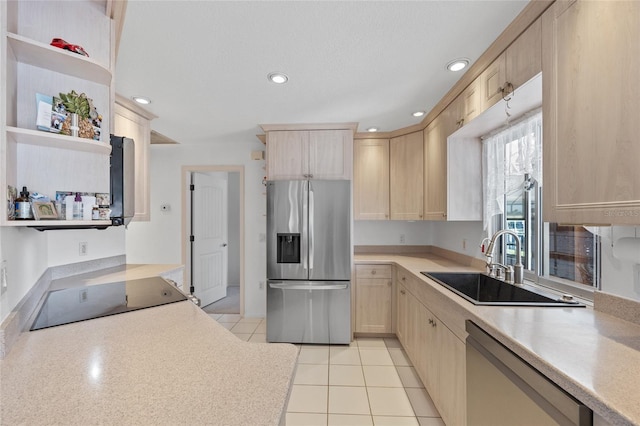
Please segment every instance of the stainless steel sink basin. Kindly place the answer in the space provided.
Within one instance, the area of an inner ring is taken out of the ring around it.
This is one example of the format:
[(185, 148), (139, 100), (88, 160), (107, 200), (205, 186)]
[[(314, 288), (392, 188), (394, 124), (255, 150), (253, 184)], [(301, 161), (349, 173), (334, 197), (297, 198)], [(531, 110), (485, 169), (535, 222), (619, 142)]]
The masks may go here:
[(520, 306), (579, 307), (586, 306), (572, 299), (559, 297), (549, 294), (543, 294), (534, 289), (507, 283), (480, 273), (456, 273), (420, 272), (424, 275), (471, 302), (477, 305)]

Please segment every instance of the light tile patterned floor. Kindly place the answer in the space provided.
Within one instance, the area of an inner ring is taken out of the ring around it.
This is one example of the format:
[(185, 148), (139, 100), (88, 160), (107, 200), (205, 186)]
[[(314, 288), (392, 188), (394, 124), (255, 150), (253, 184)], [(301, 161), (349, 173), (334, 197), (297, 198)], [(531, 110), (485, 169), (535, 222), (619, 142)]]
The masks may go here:
[[(290, 396), (286, 417), (286, 426), (337, 426), (342, 425), (357, 426), (361, 425), (376, 426), (445, 426), (439, 414), (397, 339), (362, 338), (354, 340), (349, 346), (297, 345), (300, 349), (296, 374)], [(238, 315), (209, 315), (242, 340), (253, 342), (266, 342), (266, 322), (261, 319), (242, 318)]]

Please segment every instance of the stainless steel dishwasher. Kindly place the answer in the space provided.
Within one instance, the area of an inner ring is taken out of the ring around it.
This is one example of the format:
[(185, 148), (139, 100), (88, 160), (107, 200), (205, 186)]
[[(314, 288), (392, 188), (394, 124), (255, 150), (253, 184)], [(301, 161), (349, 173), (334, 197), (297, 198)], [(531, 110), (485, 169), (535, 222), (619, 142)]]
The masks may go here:
[(466, 320), (466, 329), (468, 333), (466, 344), (467, 404), (467, 425), (472, 426), (517, 426), (571, 425), (592, 426), (593, 413), (590, 409), (567, 393), (472, 322)]

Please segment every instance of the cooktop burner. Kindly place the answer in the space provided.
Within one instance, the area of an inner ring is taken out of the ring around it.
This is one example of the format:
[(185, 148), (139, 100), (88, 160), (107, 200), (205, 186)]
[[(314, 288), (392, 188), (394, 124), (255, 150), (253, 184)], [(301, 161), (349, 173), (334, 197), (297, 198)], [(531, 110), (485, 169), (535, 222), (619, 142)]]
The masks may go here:
[(31, 329), (35, 330), (137, 310), (182, 301), (188, 298), (176, 288), (160, 277), (147, 278), (57, 290), (49, 291), (44, 302)]

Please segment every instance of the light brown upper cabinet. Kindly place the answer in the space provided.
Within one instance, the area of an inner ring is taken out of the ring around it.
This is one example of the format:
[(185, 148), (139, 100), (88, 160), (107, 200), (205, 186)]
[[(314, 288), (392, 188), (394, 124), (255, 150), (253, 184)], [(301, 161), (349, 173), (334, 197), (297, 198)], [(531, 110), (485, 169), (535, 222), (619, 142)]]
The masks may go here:
[(424, 164), (425, 168), (424, 179), (424, 220), (446, 220), (447, 212), (447, 136), (445, 128), (446, 115), (442, 114), (433, 120), (425, 130), (424, 135)]
[(516, 89), (536, 75), (542, 70), (541, 59), (542, 50), (541, 45), (541, 19), (537, 19), (506, 49), (505, 62), (506, 82), (509, 83)]
[(118, 136), (124, 136), (134, 139), (135, 159), (135, 213), (132, 221), (150, 221), (150, 198), (149, 175), (149, 158), (151, 127), (150, 123), (156, 116), (141, 108), (126, 98), (116, 95), (116, 101), (114, 111), (114, 134)]
[(352, 148), (353, 134), (352, 130), (342, 129), (332, 130), (277, 130), (267, 131), (267, 166), (268, 178), (272, 180), (297, 179), (343, 179), (350, 180), (352, 176)]
[(363, 139), (354, 141), (354, 176), (353, 180), (354, 190), (354, 219), (359, 220), (389, 220), (389, 139)]
[(421, 220), (423, 216), (423, 153), (424, 149), (423, 132), (420, 131), (390, 139), (390, 219), (395, 220)]
[(480, 110), (484, 111), (525, 83), (541, 71), (541, 21), (539, 18), (525, 30), (496, 60), (485, 69), (479, 77), (482, 103)]
[(543, 86), (544, 220), (558, 223), (636, 225), (640, 224), (640, 143), (638, 139), (640, 132), (640, 44), (640, 2), (603, 2), (578, 1), (574, 2), (555, 2), (542, 16)]
[(445, 128), (447, 135), (467, 124), (482, 112), (482, 82), (480, 78), (477, 78), (451, 103), (443, 113), (447, 116), (447, 119), (451, 126), (447, 125)]

